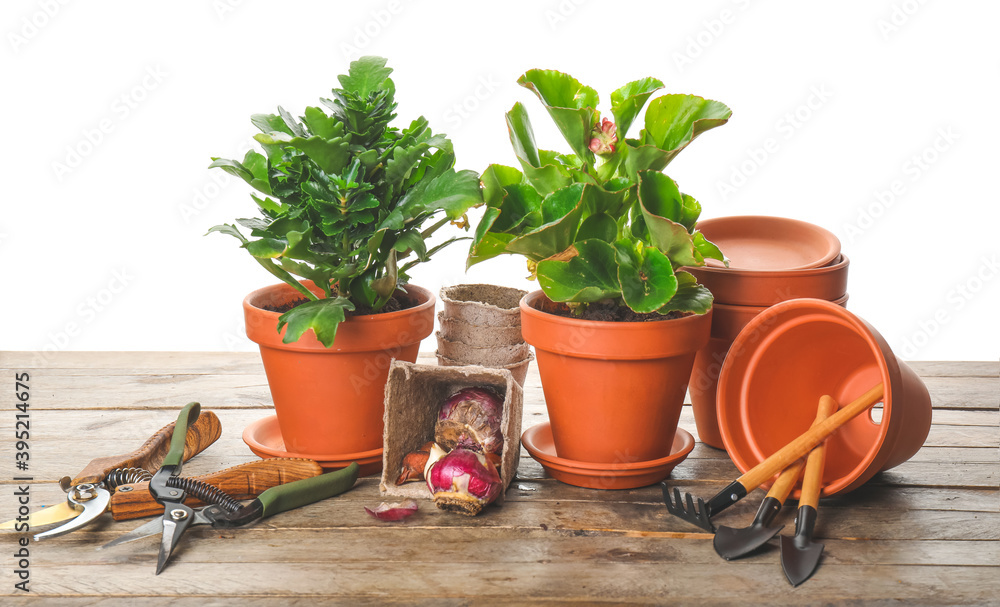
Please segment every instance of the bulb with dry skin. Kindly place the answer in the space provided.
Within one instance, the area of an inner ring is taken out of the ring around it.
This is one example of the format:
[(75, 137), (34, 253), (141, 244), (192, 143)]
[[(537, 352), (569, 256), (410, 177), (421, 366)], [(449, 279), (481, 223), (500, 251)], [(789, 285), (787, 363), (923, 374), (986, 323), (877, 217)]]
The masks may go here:
[(503, 399), (490, 390), (482, 388), (465, 388), (450, 396), (440, 410), (435, 428), (435, 441), (447, 450), (459, 447), (472, 450), (498, 454), (502, 452), (504, 439), (501, 427), (503, 408)]
[(404, 456), (399, 475), (396, 480), (396, 485), (401, 485), (408, 482), (425, 480), (424, 472), (430, 453), (433, 442), (428, 442), (418, 450), (411, 452)]
[(432, 449), (425, 474), (428, 486), (438, 508), (471, 516), (478, 514), (484, 507), (495, 500), (501, 493), (503, 484), (495, 466), (483, 453), (461, 448), (457, 448), (445, 454), (444, 450), (436, 445)]

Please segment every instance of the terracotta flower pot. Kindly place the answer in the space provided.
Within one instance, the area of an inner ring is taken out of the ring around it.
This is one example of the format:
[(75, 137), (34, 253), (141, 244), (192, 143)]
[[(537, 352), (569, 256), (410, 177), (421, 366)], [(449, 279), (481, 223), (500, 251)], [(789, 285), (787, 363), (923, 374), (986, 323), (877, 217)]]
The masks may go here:
[(830, 394), (842, 407), (879, 382), (885, 385), (881, 409), (853, 418), (828, 439), (822, 496), (829, 496), (853, 490), (879, 472), (901, 464), (914, 455), (924, 443), (931, 425), (931, 399), (922, 381), (905, 363), (898, 361), (881, 335), (868, 323), (834, 303), (813, 299), (798, 299), (776, 304), (753, 319), (735, 340), (720, 373), (718, 396), (719, 424), (724, 445), (737, 467), (745, 472), (810, 427), (819, 397)]
[[(247, 336), (259, 346), (286, 451), (305, 454), (316, 453), (329, 454), (365, 452), (382, 447), (384, 391), (392, 359), (415, 362), (420, 341), (432, 333), (435, 298), (428, 290), (410, 285), (405, 286), (406, 293), (418, 302), (415, 306), (395, 312), (351, 317), (339, 325), (333, 347), (327, 348), (317, 341), (312, 331), (307, 331), (297, 342), (283, 344), (284, 327), (279, 334), (276, 329), (280, 313), (267, 311), (262, 306), (276, 306), (299, 299), (301, 295), (284, 283), (253, 291), (243, 302)], [(307, 281), (308, 287), (318, 293), (319, 289)]]
[[(723, 450), (724, 445), (719, 428), (716, 406), (716, 394), (722, 366), (736, 338), (751, 320), (767, 309), (767, 307), (737, 306), (715, 303), (713, 314), (711, 337), (707, 345), (697, 353), (688, 388), (699, 438), (704, 444)], [(833, 303), (845, 307), (849, 295), (844, 295)]]
[(822, 267), (798, 270), (780, 271), (749, 270), (729, 269), (709, 266), (685, 268), (713, 293), (716, 303), (752, 306), (767, 306), (791, 299), (802, 298), (814, 298), (832, 301), (842, 297), (847, 291), (849, 259), (841, 254), (833, 263)]
[(670, 452), (696, 352), (708, 342), (712, 313), (654, 322), (599, 322), (564, 317), (544, 312), (540, 308), (553, 305), (540, 290), (521, 299), (522, 332), (526, 341), (534, 345), (557, 456), (579, 462), (642, 462), (667, 457)]

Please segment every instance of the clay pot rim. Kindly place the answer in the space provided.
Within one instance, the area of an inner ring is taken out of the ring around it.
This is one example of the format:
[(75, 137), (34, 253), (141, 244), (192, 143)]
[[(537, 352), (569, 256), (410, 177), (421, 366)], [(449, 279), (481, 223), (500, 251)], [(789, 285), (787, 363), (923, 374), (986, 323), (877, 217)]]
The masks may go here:
[(540, 319), (545, 320), (555, 319), (556, 322), (564, 323), (571, 327), (621, 328), (626, 331), (632, 331), (647, 330), (656, 326), (662, 326), (661, 323), (686, 323), (693, 324), (708, 314), (689, 314), (680, 318), (665, 318), (655, 321), (628, 322), (600, 321), (567, 317), (542, 311), (531, 305), (540, 297), (545, 297), (544, 291), (536, 290), (525, 295), (520, 302), (521, 311)]
[(778, 278), (799, 278), (823, 275), (840, 271), (850, 264), (850, 258), (842, 253), (827, 265), (816, 267), (797, 269), (786, 269), (778, 270), (729, 268), (712, 266), (686, 267), (681, 269), (687, 271), (702, 272), (724, 276), (729, 276), (745, 278), (765, 278), (769, 279)]
[[(411, 289), (426, 295), (427, 300), (415, 306), (392, 312), (363, 315), (349, 315), (344, 322), (356, 321), (360, 322), (396, 319), (407, 314), (423, 310), (436, 305), (436, 300), (432, 292), (422, 287), (408, 283), (401, 286), (396, 292), (408, 294)], [(288, 289), (293, 292), (298, 293), (292, 286), (282, 282), (257, 289), (253, 291), (243, 299), (243, 308), (266, 318), (278, 319), (283, 313), (267, 310), (256, 305), (254, 301), (267, 294), (280, 290)], [(318, 295), (324, 292), (310, 280), (302, 280), (302, 284)]]
[[(831, 264), (841, 253), (841, 244), (839, 238), (832, 232), (820, 226), (801, 220), (780, 216), (758, 215), (736, 215), (711, 218), (699, 222), (699, 227), (707, 227), (711, 229), (712, 225), (716, 224), (727, 227), (734, 223), (754, 223), (769, 222), (773, 224), (793, 228), (795, 232), (810, 235), (810, 241), (818, 244), (822, 242), (826, 248), (821, 257), (803, 264), (777, 269), (777, 271), (789, 271), (822, 267)], [(724, 243), (724, 238), (715, 235), (714, 239)], [(753, 268), (735, 268), (745, 270), (753, 270)], [(706, 238), (713, 239), (712, 235), (706, 234)], [(720, 245), (725, 254), (725, 244)]]
[[(876, 474), (891, 454), (887, 453), (880, 454), (883, 445), (888, 441), (893, 410), (893, 388), (902, 386), (902, 375), (895, 356), (884, 339), (871, 325), (848, 310), (828, 301), (802, 297), (775, 304), (750, 321), (734, 342), (733, 347), (746, 350), (753, 360), (786, 330), (817, 320), (838, 324), (851, 330), (866, 343), (874, 357), (882, 379), (884, 393), (881, 401), (883, 412), (877, 437), (851, 473), (823, 486), (821, 496), (827, 497), (856, 488)], [(729, 392), (724, 386), (731, 384), (734, 365), (727, 359), (720, 372), (717, 402), (717, 414), (721, 434), (727, 453), (740, 471), (745, 473), (760, 461), (748, 461), (747, 454), (737, 449), (732, 434), (736, 430), (731, 428), (725, 403)], [(749, 348), (741, 343), (741, 336), (754, 335), (763, 324), (764, 338)], [(788, 310), (803, 309), (809, 313), (781, 322), (775, 322), (772, 318)], [(743, 410), (744, 387), (746, 380), (745, 375), (740, 384), (738, 409)], [(751, 359), (749, 372), (757, 364)], [(758, 454), (749, 454), (756, 459)]]
[[(754, 306), (734, 304), (720, 303), (713, 303), (713, 308), (722, 312), (750, 312), (754, 311), (759, 314), (779, 304), (773, 304), (770, 306)], [(846, 293), (839, 298), (832, 300), (817, 300), (820, 301), (828, 301), (842, 307), (849, 299), (850, 295)], [(797, 299), (815, 299), (813, 298), (796, 298), (784, 301), (794, 301)]]

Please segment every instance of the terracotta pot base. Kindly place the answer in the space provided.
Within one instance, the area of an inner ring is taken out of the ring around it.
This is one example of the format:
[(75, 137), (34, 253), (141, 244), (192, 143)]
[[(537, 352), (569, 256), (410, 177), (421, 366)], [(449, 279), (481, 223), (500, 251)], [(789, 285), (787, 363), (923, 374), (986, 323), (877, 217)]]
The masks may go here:
[(696, 351), (707, 343), (711, 322), (711, 313), (655, 322), (609, 322), (587, 321), (548, 314), (537, 309), (540, 302), (548, 300), (540, 290), (521, 299), (522, 332), (527, 342), (535, 347), (537, 363), (552, 427), (554, 446), (559, 457), (579, 462), (604, 463), (623, 463), (656, 460), (669, 456)]

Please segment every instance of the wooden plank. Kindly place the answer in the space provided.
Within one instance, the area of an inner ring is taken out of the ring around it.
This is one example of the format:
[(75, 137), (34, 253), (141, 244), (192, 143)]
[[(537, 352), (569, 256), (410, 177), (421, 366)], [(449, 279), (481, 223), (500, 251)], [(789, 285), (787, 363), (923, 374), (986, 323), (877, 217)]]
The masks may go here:
[(905, 361), (920, 377), (1000, 377), (1000, 361)]
[(935, 409), (941, 408), (960, 409), (977, 409), (996, 410), (1000, 409), (1000, 379), (993, 377), (928, 377), (923, 378), (931, 397), (932, 404)]
[(514, 604), (525, 604), (526, 598), (561, 601), (650, 603), (659, 604), (666, 599), (673, 603), (724, 604), (751, 591), (776, 605), (801, 605), (806, 595), (811, 603), (837, 602), (847, 596), (862, 596), (867, 601), (894, 601), (912, 605), (939, 605), (944, 598), (950, 604), (986, 603), (995, 600), (995, 579), (1000, 567), (896, 566), (825, 565), (801, 590), (791, 588), (775, 563), (720, 563), (714, 567), (678, 562), (656, 563), (602, 563), (599, 575), (582, 578), (577, 563), (541, 562), (530, 563), (460, 562), (460, 573), (436, 563), (409, 563), (404, 567), (393, 567), (393, 575), (387, 575), (380, 563), (332, 563), (321, 560), (282, 567), (277, 576), (273, 564), (237, 561), (232, 565), (208, 566), (179, 557), (160, 577), (150, 574), (154, 559), (115, 564), (114, 576), (102, 575), (107, 566), (81, 563), (73, 566), (35, 566), (35, 595), (109, 594), (118, 596), (139, 595), (210, 597), (218, 595), (259, 597), (307, 594), (314, 602), (329, 597), (342, 599), (404, 597), (413, 602), (468, 598), (493, 604), (495, 598)]

